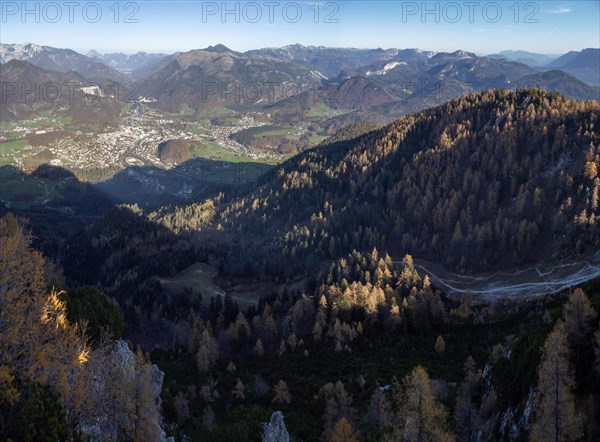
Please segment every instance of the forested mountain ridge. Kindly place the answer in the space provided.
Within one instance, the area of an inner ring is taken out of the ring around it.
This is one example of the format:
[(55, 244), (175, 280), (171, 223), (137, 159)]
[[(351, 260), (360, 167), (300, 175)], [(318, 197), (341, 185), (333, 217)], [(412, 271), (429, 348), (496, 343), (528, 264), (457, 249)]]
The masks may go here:
[[(366, 250), (375, 247), (401, 256), (408, 253), (438, 261), (455, 268), (478, 269), (517, 264), (547, 256), (557, 259), (598, 247), (599, 141), (600, 107), (597, 101), (579, 102), (539, 90), (506, 91), (494, 90), (454, 100), (440, 107), (402, 118), (379, 130), (346, 142), (323, 145), (296, 157), (276, 168), (253, 193), (223, 205), (214, 224), (236, 237), (234, 250), (254, 251), (272, 259), (248, 260), (274, 266), (275, 273), (297, 266), (298, 261), (336, 258), (356, 249)], [(231, 251), (227, 263), (235, 262), (236, 251)], [(232, 274), (241, 271), (235, 265), (230, 267)]]
[[(194, 263), (198, 256), (214, 256), (224, 274), (237, 277), (296, 276), (312, 272), (318, 265), (343, 257), (355, 250), (370, 251), (374, 246), (398, 259), (407, 253), (465, 271), (492, 270), (547, 259), (557, 261), (597, 250), (599, 238), (598, 220), (600, 145), (600, 107), (597, 101), (579, 102), (539, 90), (506, 91), (494, 90), (457, 99), (436, 108), (405, 117), (377, 130), (368, 124), (346, 129), (318, 147), (290, 159), (259, 179), (255, 188), (236, 194), (227, 193), (207, 203), (176, 206), (147, 215), (135, 208), (139, 222), (160, 225), (164, 233), (145, 237), (146, 229), (132, 228), (130, 241), (139, 265), (153, 253), (164, 253), (170, 247), (178, 259), (148, 265), (160, 275), (171, 275)], [(113, 210), (83, 235), (76, 235), (67, 244), (63, 264), (80, 274), (87, 271), (86, 284), (101, 275), (104, 284), (115, 284), (130, 269), (121, 267), (131, 258), (122, 252), (123, 242), (101, 239), (122, 237), (129, 224), (110, 217)], [(182, 239), (171, 246), (152, 239), (171, 237), (174, 231)], [(187, 259), (183, 259), (176, 244), (185, 245)], [(106, 258), (100, 263), (93, 262), (97, 252)], [(123, 228), (111, 235), (110, 225)], [(79, 249), (90, 253), (71, 253)]]
[[(181, 204), (146, 213), (137, 206), (117, 206), (66, 241), (57, 260), (72, 287), (88, 284), (95, 288), (69, 288), (64, 302), (44, 292), (42, 260), (13, 218), (0, 219), (0, 246), (33, 263), (14, 273), (12, 256), (0, 260), (0, 278), (10, 279), (0, 301), (21, 309), (28, 278), (38, 285), (34, 299), (38, 310), (51, 305), (69, 337), (88, 316), (75, 314), (83, 304), (96, 331), (102, 323), (112, 324), (117, 336), (121, 322), (108, 309), (104, 319), (96, 311), (111, 305), (98, 288), (115, 297), (123, 310), (126, 335), (152, 352), (151, 359), (165, 371), (162, 410), (169, 435), (203, 441), (259, 441), (261, 425), (274, 410), (283, 410), (290, 433), (302, 440), (413, 440), (420, 430), (437, 440), (521, 440), (539, 440), (577, 429), (572, 438), (597, 436), (597, 404), (600, 339), (595, 310), (600, 305), (597, 282), (586, 287), (590, 300), (581, 289), (573, 291), (561, 312), (562, 296), (543, 299), (500, 299), (477, 305), (469, 294), (450, 300), (416, 270), (411, 254), (464, 270), (490, 269), (549, 259), (553, 261), (598, 250), (598, 189), (600, 104), (579, 102), (538, 90), (506, 91), (494, 90), (454, 100), (437, 108), (404, 117), (381, 129), (367, 123), (344, 129), (319, 146), (276, 167), (249, 189), (222, 193), (207, 201)], [(90, 393), (82, 403), (70, 399), (81, 391), (26, 371), (30, 361), (39, 357), (26, 350), (22, 362), (12, 357), (0, 360), (0, 387), (12, 394), (28, 392), (19, 382), (29, 377), (58, 391), (69, 417), (84, 417), (104, 434), (147, 441), (146, 430), (162, 438), (156, 407), (155, 370), (140, 355), (131, 372), (140, 372), (136, 403), (117, 428), (100, 428), (96, 404), (111, 401)], [(94, 341), (54, 339), (56, 346), (82, 344), (90, 343), (89, 361), (77, 366), (87, 393), (89, 374), (111, 377), (113, 365), (129, 355), (123, 343), (94, 347)], [(243, 311), (232, 287), (238, 281), (274, 280), (270, 294), (255, 297)], [(214, 268), (219, 286), (175, 286), (172, 281), (191, 265), (194, 278)], [(549, 373), (556, 368), (561, 378), (561, 422), (554, 419), (552, 394), (559, 386)], [(1, 343), (14, 353), (24, 347), (13, 331)], [(0, 318), (2, 327), (18, 327), (19, 312)], [(36, 312), (27, 317), (36, 333), (45, 331), (52, 321), (37, 324)], [(2, 408), (21, 416), (26, 399)], [(48, 365), (57, 371), (71, 359)], [(99, 299), (87, 306), (85, 293)], [(116, 412), (129, 403), (118, 398)], [(63, 418), (71, 429), (82, 427)]]

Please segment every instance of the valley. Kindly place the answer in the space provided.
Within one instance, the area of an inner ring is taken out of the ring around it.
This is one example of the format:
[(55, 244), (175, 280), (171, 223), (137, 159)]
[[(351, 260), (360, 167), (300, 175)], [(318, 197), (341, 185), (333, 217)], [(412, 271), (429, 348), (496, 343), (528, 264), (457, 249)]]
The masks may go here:
[[(193, 114), (185, 111), (181, 113), (169, 113), (147, 106), (143, 101), (122, 107), (115, 125), (75, 124), (65, 109), (49, 110), (19, 121), (3, 121), (0, 133), (0, 166), (17, 168), (27, 174), (33, 173), (41, 166), (49, 165), (63, 170), (55, 178), (54, 186), (73, 177), (80, 181), (98, 185), (114, 196), (124, 192), (130, 195), (128, 201), (136, 201), (136, 194), (144, 195), (139, 200), (147, 201), (168, 194), (174, 197), (186, 198), (201, 194), (206, 185), (238, 185), (255, 181), (264, 171), (290, 157), (301, 139), (304, 146), (312, 147), (325, 137), (310, 129), (307, 123), (279, 126), (267, 123), (264, 114), (254, 112), (240, 113), (225, 107)], [(40, 178), (26, 178), (7, 170), (2, 200), (6, 207), (23, 207), (23, 198), (31, 204), (44, 206), (52, 197), (42, 200), (33, 192), (29, 198), (27, 188), (10, 191), (21, 180), (31, 181), (44, 186), (45, 181)], [(160, 147), (174, 141), (185, 144), (184, 150), (160, 154)], [(250, 132), (252, 134), (238, 140), (240, 134)], [(283, 144), (289, 146), (283, 151), (277, 147)]]
[(196, 121), (185, 114), (173, 114), (163, 113), (138, 104), (130, 108), (124, 108), (116, 127), (101, 128), (97, 126), (72, 124), (70, 118), (49, 114), (13, 123), (5, 121), (0, 136), (3, 164), (12, 164), (18, 167), (31, 167), (33, 161), (43, 162), (77, 171), (123, 168), (133, 165), (166, 166), (158, 157), (158, 147), (160, 143), (174, 139), (190, 140), (199, 148), (194, 150), (206, 159), (236, 162), (240, 161), (269, 163), (281, 161), (284, 157), (276, 152), (255, 151), (232, 140), (229, 136), (234, 133), (263, 125), (249, 116), (229, 117), (229, 125), (214, 125), (210, 120), (220, 112), (209, 112)]
[[(245, 442), (438, 442), (504, 440), (597, 440), (600, 435), (600, 97), (600, 48), (588, 48), (557, 55), (505, 49), (486, 55), (463, 50), (377, 49), (292, 45), (240, 51), (218, 44), (196, 49), (197, 40), (185, 39), (188, 50), (127, 53), (71, 50), (29, 43), (0, 45), (0, 440), (54, 441)], [(37, 91), (68, 84), (71, 93), (50, 99)], [(199, 7), (195, 2), (177, 2), (173, 9)], [(562, 394), (560, 403), (550, 403), (556, 392)]]

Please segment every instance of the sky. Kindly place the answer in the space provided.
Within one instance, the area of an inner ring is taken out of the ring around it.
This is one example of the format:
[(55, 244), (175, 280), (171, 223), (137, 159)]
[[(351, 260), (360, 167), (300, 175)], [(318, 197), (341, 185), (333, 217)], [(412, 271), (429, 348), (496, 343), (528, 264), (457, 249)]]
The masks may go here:
[(600, 1), (577, 0), (573, 1), (381, 1), (373, 0), (241, 1), (237, 2), (181, 0), (107, 1), (66, 0), (29, 2), (0, 0), (0, 43), (34, 43), (62, 48), (69, 48), (84, 53), (94, 49), (102, 53), (117, 52), (133, 53), (138, 51), (170, 53), (201, 48), (220, 43), (239, 51), (299, 43), (305, 45), (366, 48), (416, 48), (435, 51), (465, 50), (479, 54), (489, 54), (507, 50), (523, 50), (540, 53), (558, 54), (590, 47), (600, 47)]

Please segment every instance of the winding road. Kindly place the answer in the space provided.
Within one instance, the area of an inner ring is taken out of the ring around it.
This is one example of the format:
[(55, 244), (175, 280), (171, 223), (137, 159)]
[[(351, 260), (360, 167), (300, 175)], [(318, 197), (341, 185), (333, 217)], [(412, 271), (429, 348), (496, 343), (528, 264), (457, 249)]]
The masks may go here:
[(577, 261), (555, 265), (545, 265), (541, 264), (511, 272), (498, 272), (487, 274), (462, 275), (446, 271), (440, 265), (416, 259), (414, 260), (415, 266), (419, 273), (428, 275), (434, 284), (446, 290), (449, 295), (455, 295), (470, 292), (475, 296), (485, 299), (490, 299), (507, 296), (533, 297), (540, 295), (556, 293), (596, 278), (600, 276), (600, 251), (595, 254)]

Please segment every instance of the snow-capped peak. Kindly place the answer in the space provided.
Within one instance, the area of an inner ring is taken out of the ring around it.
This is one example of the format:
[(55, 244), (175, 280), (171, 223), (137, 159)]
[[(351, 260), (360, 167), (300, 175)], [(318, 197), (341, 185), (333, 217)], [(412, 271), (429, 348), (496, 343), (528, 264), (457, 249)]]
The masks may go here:
[(401, 65), (406, 65), (407, 63), (403, 61), (395, 61), (393, 62), (388, 63), (380, 70), (374, 71), (368, 71), (366, 72), (366, 76), (377, 75), (385, 75), (390, 71), (395, 68)]
[(7, 62), (14, 59), (19, 60), (26, 60), (33, 57), (43, 51), (43, 46), (31, 43), (17, 44), (0, 44), (0, 58), (5, 62)]

